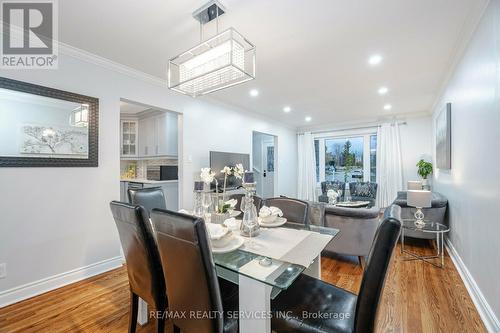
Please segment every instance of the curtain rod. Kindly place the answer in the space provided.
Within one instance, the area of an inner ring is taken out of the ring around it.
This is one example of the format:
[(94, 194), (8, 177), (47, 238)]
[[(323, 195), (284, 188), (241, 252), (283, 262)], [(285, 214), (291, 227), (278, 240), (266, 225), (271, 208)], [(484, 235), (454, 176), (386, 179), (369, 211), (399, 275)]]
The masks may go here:
[[(367, 126), (369, 125), (357, 127), (349, 127), (345, 128), (333, 129), (325, 130), (311, 131), (311, 134), (317, 134), (333, 132), (338, 131), (357, 130), (364, 129), (379, 127), (382, 125), (380, 124), (373, 124), (375, 125)], [(401, 122), (396, 123), (399, 125), (407, 125), (407, 122), (405, 121)], [(298, 132), (297, 134), (303, 134), (305, 133), (303, 130), (302, 132)], [(391, 124), (392, 125), (395, 123)]]

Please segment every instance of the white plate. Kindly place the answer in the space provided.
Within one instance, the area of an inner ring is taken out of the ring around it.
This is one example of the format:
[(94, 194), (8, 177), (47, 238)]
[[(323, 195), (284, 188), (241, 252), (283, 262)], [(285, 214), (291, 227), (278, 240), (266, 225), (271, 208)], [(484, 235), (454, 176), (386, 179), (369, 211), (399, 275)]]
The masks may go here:
[(269, 223), (265, 223), (261, 221), (261, 218), (259, 218), (259, 222), (260, 226), (265, 227), (278, 227), (284, 225), (287, 221), (287, 219), (282, 217), (277, 217), (273, 222)]
[(244, 239), (242, 237), (234, 235), (233, 238), (226, 246), (222, 247), (212, 247), (212, 252), (220, 254), (221, 253), (226, 253), (234, 251), (241, 247), (244, 243)]
[(230, 217), (236, 217), (241, 214), (241, 211), (235, 210), (230, 213)]

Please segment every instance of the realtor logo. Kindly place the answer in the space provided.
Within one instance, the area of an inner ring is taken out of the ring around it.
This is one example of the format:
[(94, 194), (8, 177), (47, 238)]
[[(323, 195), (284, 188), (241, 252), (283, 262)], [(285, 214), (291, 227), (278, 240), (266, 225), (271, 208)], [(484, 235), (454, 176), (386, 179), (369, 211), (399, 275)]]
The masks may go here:
[(18, 69), (44, 68), (49, 69), (57, 69), (57, 5), (56, 0), (33, 1), (27, 2), (25, 1), (1, 0), (2, 34), (1, 68)]

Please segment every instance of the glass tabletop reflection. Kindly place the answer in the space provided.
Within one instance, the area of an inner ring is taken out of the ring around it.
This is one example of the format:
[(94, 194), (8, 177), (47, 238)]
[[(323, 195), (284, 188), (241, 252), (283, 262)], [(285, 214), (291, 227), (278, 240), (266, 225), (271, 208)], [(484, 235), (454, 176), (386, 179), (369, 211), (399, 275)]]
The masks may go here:
[(440, 233), (447, 232), (449, 231), (449, 227), (443, 224), (427, 220), (424, 220), (425, 224), (425, 225), (421, 227), (417, 227), (415, 224), (415, 219), (403, 219), (402, 221), (402, 225), (404, 229), (432, 233)]
[[(218, 275), (227, 280), (238, 283), (238, 275), (243, 275), (267, 284), (280, 290), (287, 289), (306, 268), (306, 267), (284, 261), (269, 258), (250, 252), (245, 251), (241, 249), (236, 250), (228, 253), (214, 253), (213, 256)], [(283, 227), (299, 230), (306, 230), (335, 237), (340, 230), (332, 228), (311, 225), (307, 225), (291, 222), (287, 222)], [(259, 274), (259, 271), (265, 272), (267, 268), (273, 271), (269, 274)]]

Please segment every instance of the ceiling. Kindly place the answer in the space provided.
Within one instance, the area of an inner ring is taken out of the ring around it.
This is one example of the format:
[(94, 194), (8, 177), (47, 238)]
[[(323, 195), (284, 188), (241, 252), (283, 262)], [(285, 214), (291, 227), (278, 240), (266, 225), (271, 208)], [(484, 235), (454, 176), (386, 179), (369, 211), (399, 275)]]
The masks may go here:
[[(297, 127), (374, 120), (394, 115), (429, 112), (435, 100), (460, 43), (469, 34), (488, 0), (308, 0), (221, 0), (228, 12), (220, 18), (220, 30), (233, 26), (257, 47), (257, 79), (201, 98), (213, 99), (272, 117), (292, 126)], [(192, 12), (204, 3), (199, 0), (150, 0), (146, 1), (100, 0), (65, 0), (59, 2), (59, 38), (63, 42), (144, 72), (165, 79), (168, 59), (199, 43), (199, 25), (191, 16)], [(376, 53), (384, 56), (380, 66), (370, 67), (367, 62), (369, 56)], [(377, 91), (380, 86), (388, 86), (388, 95), (379, 96)], [(248, 91), (253, 88), (258, 89), (259, 97), (251, 97)], [(206, 37), (214, 33), (214, 24), (205, 29)], [(282, 109), (288, 104), (293, 110), (285, 115)], [(388, 102), (394, 107), (389, 112), (382, 108)], [(307, 124), (304, 119), (308, 115), (313, 119)]]

